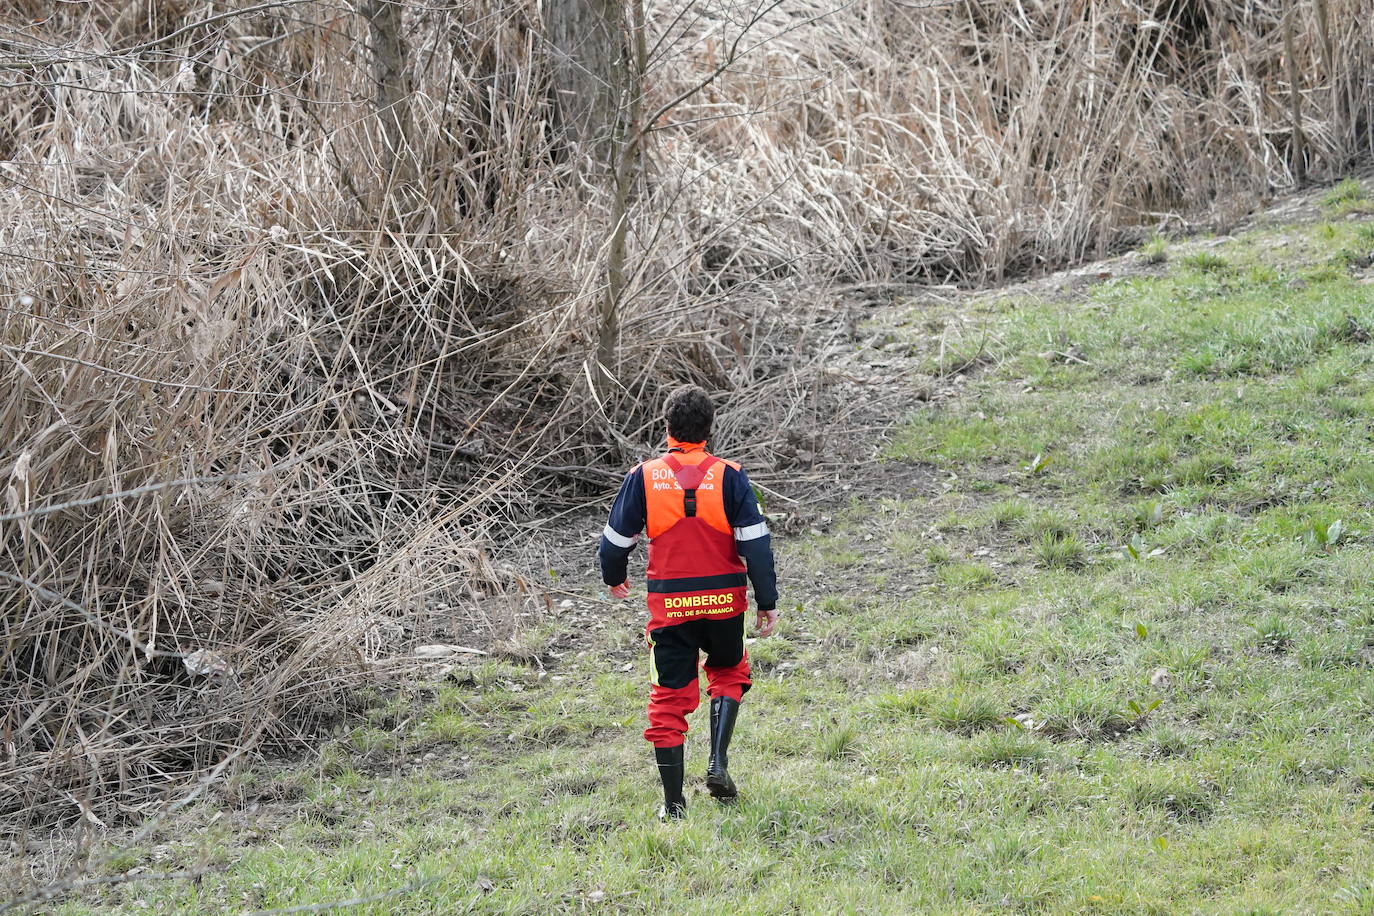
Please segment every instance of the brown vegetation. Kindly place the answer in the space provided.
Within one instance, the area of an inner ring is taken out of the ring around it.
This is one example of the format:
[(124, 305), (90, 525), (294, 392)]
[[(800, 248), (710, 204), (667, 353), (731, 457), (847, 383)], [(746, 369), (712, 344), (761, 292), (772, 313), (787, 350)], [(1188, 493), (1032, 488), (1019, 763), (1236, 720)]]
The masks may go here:
[[(492, 641), (538, 609), (518, 575), (496, 569), (485, 551), (502, 519), (531, 514), (550, 493), (600, 492), (628, 453), (656, 438), (653, 404), (662, 387), (692, 379), (747, 403), (751, 413), (722, 417), (734, 454), (766, 468), (776, 428), (812, 425), (823, 408), (804, 369), (839, 331), (823, 297), (831, 283), (979, 282), (1094, 255), (1159, 225), (1238, 216), (1301, 168), (1314, 177), (1338, 175), (1371, 149), (1374, 49), (1364, 0), (1309, 5), (1158, 2), (780, 4), (742, 37), (740, 62), (652, 122), (628, 227), (628, 292), (619, 302), (618, 388), (602, 402), (588, 390), (606, 262), (610, 188), (590, 180), (552, 130), (551, 61), (533, 3), (410, 4), (400, 41), (390, 46), (386, 5), (366, 4), (370, 21), (338, 3), (147, 0), (81, 5), (19, 0), (0, 34), (0, 324), (3, 635), (0, 657), (0, 813), (62, 809), (94, 820), (246, 747), (306, 740), (416, 614), (441, 602), (463, 609), (454, 627)], [(728, 3), (650, 5), (645, 111), (654, 112), (717, 68), (752, 12)], [(187, 653), (209, 650), (220, 674), (194, 674)]]

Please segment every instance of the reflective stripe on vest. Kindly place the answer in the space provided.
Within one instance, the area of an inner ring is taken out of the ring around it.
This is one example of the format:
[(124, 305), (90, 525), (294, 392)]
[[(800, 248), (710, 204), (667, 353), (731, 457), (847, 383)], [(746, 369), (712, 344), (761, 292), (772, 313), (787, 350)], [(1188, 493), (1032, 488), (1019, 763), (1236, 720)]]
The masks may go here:
[(651, 628), (706, 617), (728, 617), (746, 611), (746, 569), (737, 552), (735, 536), (725, 511), (723, 490), (727, 464), (718, 458), (697, 449), (681, 455), (672, 454), (645, 463), (643, 469), (646, 503), (646, 530), (649, 537), (647, 581)]

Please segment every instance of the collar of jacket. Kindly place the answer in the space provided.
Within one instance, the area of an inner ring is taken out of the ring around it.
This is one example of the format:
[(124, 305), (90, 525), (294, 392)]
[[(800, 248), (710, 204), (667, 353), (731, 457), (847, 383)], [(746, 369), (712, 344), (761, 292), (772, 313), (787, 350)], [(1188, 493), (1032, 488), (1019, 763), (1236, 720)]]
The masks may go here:
[(670, 452), (681, 452), (686, 453), (696, 451), (705, 451), (706, 441), (696, 442), (682, 442), (670, 436), (667, 438), (668, 448)]

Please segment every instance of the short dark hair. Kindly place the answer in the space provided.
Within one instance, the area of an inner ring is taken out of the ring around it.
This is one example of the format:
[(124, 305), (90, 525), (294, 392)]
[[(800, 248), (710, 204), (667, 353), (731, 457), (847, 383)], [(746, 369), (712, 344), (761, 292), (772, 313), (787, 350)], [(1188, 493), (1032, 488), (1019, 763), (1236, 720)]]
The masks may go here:
[(668, 397), (665, 404), (664, 413), (669, 435), (679, 441), (692, 443), (705, 441), (710, 436), (714, 414), (714, 406), (708, 394), (699, 386), (687, 385), (674, 390)]

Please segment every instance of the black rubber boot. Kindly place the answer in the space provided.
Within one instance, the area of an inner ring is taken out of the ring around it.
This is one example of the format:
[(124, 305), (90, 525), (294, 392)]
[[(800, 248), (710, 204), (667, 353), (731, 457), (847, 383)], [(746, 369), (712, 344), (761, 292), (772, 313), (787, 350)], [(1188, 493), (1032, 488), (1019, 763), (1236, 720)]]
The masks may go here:
[(735, 799), (738, 793), (728, 771), (728, 749), (739, 708), (739, 701), (728, 697), (715, 697), (711, 700), (710, 717), (711, 754), (706, 777), (706, 784), (710, 794), (718, 800), (727, 801)]
[(659, 813), (660, 820), (679, 819), (685, 816), (686, 802), (683, 792), (684, 770), (684, 753), (682, 744), (672, 748), (655, 748), (655, 756), (664, 791), (664, 804)]

